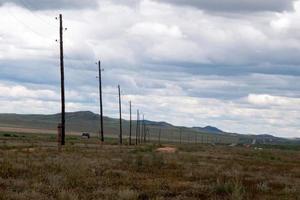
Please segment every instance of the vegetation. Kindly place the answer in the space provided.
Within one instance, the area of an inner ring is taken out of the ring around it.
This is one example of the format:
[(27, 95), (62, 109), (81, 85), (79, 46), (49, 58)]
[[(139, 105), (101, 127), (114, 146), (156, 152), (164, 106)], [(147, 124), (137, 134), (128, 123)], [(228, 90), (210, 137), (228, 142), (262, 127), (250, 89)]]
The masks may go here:
[[(157, 141), (159, 137), (159, 130), (161, 130), (161, 140), (171, 142), (171, 141), (180, 143), (180, 134), (182, 140), (186, 142), (190, 142), (194, 143), (195, 141), (205, 143), (213, 142), (216, 143), (238, 143), (238, 137), (225, 134), (215, 134), (215, 128), (212, 132), (208, 131), (213, 127), (208, 127), (207, 129), (197, 128), (196, 130), (192, 128), (177, 127), (164, 122), (155, 122), (146, 120), (147, 128), (149, 132), (151, 139)], [(0, 114), (0, 131), (7, 131), (35, 133), (44, 133), (48, 134), (50, 133), (55, 134), (57, 125), (60, 121), (60, 114), (50, 115), (30, 115), (8, 114)], [(99, 129), (99, 125), (100, 115), (87, 111), (82, 111), (80, 112), (66, 113), (66, 131), (74, 135), (79, 135), (83, 132), (87, 132), (94, 136), (98, 135)], [(106, 136), (117, 138), (119, 133), (119, 119), (104, 117), (105, 131)], [(124, 137), (129, 137), (129, 130), (130, 124), (128, 120), (123, 120), (123, 127)], [(136, 125), (136, 121), (133, 121), (134, 131)]]
[(0, 199), (8, 200), (13, 199), (92, 199), (232, 199), (297, 199), (300, 195), (300, 152), (293, 150), (283, 150), (269, 149), (257, 150), (240, 147), (235, 147), (204, 145), (186, 145), (174, 146), (178, 149), (176, 153), (161, 153), (156, 151), (159, 146), (150, 144), (139, 146), (118, 146), (114, 140), (109, 140), (108, 144), (101, 145), (96, 138), (88, 140), (73, 136), (67, 139), (67, 146), (58, 151), (53, 135), (19, 134), (11, 134), (19, 137), (8, 137), (3, 132), (0, 136)]

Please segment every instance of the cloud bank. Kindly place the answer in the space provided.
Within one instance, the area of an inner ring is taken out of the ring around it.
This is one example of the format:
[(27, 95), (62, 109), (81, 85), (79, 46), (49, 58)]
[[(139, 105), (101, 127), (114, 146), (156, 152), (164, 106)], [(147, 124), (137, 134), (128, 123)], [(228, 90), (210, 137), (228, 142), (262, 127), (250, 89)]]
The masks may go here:
[(242, 0), (238, 1), (234, 0), (221, 0), (223, 1), (215, 0), (208, 0), (210, 1), (204, 0), (163, 0), (158, 2), (168, 2), (166, 3), (181, 5), (195, 7), (203, 10), (233, 12), (240, 12), (244, 11), (251, 12), (260, 12), (262, 11), (281, 12), (293, 9), (293, 0), (263, 0), (265, 1), (257, 0)]
[(58, 45), (55, 41), (58, 37), (58, 23), (55, 18), (61, 11), (64, 16), (64, 24), (69, 29), (65, 33), (65, 43), (67, 102), (67, 111), (86, 110), (98, 111), (97, 67), (94, 63), (100, 58), (105, 69), (103, 74), (105, 114), (117, 118), (118, 105), (116, 85), (121, 84), (124, 101), (124, 116), (128, 118), (128, 101), (132, 100), (135, 109), (140, 108), (149, 120), (168, 121), (177, 125), (196, 126), (214, 125), (230, 132), (251, 133), (265, 133), (291, 137), (299, 136), (300, 96), (298, 82), (300, 71), (300, 39), (299, 35), (300, 9), (300, 1), (273, 1), (271, 6), (269, 1), (225, 1), (217, 6), (215, 1), (159, 1), (143, 0), (118, 2), (114, 1), (59, 1), (38, 1), (23, 0), (26, 6), (19, 2), (7, 3), (1, 0), (0, 37), (0, 112), (31, 113), (59, 113), (59, 62)]

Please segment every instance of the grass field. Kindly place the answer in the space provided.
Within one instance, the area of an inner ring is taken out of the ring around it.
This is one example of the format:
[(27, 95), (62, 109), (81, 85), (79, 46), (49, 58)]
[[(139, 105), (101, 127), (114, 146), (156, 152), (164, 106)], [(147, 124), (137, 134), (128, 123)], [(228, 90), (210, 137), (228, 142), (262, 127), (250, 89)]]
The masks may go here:
[(159, 145), (149, 144), (138, 146), (118, 146), (115, 140), (109, 140), (106, 145), (101, 145), (97, 139), (84, 140), (76, 136), (67, 137), (67, 145), (60, 152), (56, 146), (56, 136), (49, 134), (40, 134), (0, 133), (0, 199), (6, 200), (15, 199), (55, 199), (68, 200), (85, 199), (89, 200), (98, 199), (216, 199), (300, 199), (300, 150), (280, 150), (275, 147), (259, 150), (235, 147), (193, 144), (183, 145), (170, 145), (178, 149), (176, 153), (161, 153), (156, 151)]

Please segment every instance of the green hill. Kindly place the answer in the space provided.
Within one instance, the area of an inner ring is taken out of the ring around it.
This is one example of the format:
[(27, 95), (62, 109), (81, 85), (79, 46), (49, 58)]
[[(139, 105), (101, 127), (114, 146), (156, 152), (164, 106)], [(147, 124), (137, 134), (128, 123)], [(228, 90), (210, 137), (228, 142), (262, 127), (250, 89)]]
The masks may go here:
[[(237, 142), (237, 137), (222, 135), (216, 136), (208, 132), (195, 130), (191, 128), (181, 127), (177, 127), (165, 122), (157, 122), (145, 120), (145, 123), (151, 137), (155, 139), (159, 139), (159, 132), (161, 132), (160, 136), (162, 140), (166, 140), (176, 142), (182, 141), (183, 142), (195, 142), (218, 143), (230, 143)], [(0, 127), (6, 127), (30, 129), (47, 130), (51, 130), (55, 131), (60, 120), (60, 114), (48, 115), (31, 115), (9, 114), (0, 114)], [(66, 113), (66, 132), (88, 132), (97, 135), (100, 128), (100, 115), (87, 111), (83, 111), (79, 112)], [(119, 119), (104, 117), (104, 132), (106, 136), (117, 137), (119, 133)], [(129, 133), (129, 120), (122, 120), (124, 137), (128, 137)], [(136, 121), (133, 121), (132, 134), (135, 135), (136, 127)]]
[[(158, 122), (146, 120), (145, 121), (146, 126), (149, 131), (149, 135), (154, 139), (159, 139), (159, 132), (161, 132), (160, 136), (162, 140), (167, 140), (171, 142), (192, 142), (215, 143), (224, 143), (228, 144), (232, 143), (253, 144), (251, 143), (260, 144), (290, 144), (288, 143), (298, 144), (300, 140), (292, 140), (275, 137), (271, 135), (244, 135), (231, 133), (227, 133), (214, 127), (208, 126), (203, 128), (199, 127), (195, 127), (191, 128), (174, 126), (166, 122)], [(49, 130), (54, 133), (56, 132), (57, 126), (60, 121), (60, 114), (46, 115), (31, 115), (9, 114), (0, 114), (0, 127), (6, 127), (22, 129)], [(100, 127), (100, 115), (88, 111), (82, 111), (78, 112), (74, 112), (66, 113), (66, 128), (67, 134), (74, 133), (80, 134), (82, 132), (88, 132), (95, 136), (98, 135)], [(119, 131), (119, 119), (104, 117), (104, 132), (106, 136), (113, 137), (118, 137)], [(123, 127), (123, 131), (124, 137), (128, 137), (129, 133), (129, 121), (124, 120), (122, 121)], [(135, 135), (136, 127), (136, 121), (133, 121), (132, 134)]]

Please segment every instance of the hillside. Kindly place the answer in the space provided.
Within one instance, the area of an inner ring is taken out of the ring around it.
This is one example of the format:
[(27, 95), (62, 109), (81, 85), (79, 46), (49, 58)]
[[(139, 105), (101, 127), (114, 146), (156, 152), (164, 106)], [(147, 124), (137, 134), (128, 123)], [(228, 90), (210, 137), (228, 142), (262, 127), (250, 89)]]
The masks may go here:
[[(271, 135), (247, 135), (227, 133), (215, 127), (207, 126), (203, 128), (199, 127), (188, 128), (186, 127), (178, 127), (166, 122), (159, 122), (144, 120), (147, 127), (152, 134), (158, 137), (159, 130), (161, 130), (161, 134), (165, 139), (178, 141), (181, 133), (182, 135), (182, 140), (190, 141), (193, 140), (200, 140), (213, 143), (227, 140), (229, 143), (234, 142), (250, 144), (254, 143), (257, 144), (278, 144), (293, 143), (298, 144), (300, 140), (291, 140), (275, 137)], [(0, 114), (0, 127), (25, 128), (43, 130), (52, 130), (54, 133), (60, 120), (60, 114), (46, 115), (31, 115), (9, 114)], [(100, 115), (88, 111), (76, 112), (66, 113), (66, 132), (89, 132), (95, 135), (99, 132), (99, 127)], [(118, 136), (119, 132), (119, 119), (104, 117), (104, 130), (106, 135)], [(128, 135), (129, 131), (129, 121), (123, 119), (123, 124), (124, 136)], [(135, 133), (136, 121), (133, 121), (133, 133)]]
[(224, 134), (225, 132), (215, 127), (209, 126), (205, 126), (207, 127), (193, 127), (193, 129), (201, 132), (205, 132), (215, 134)]

